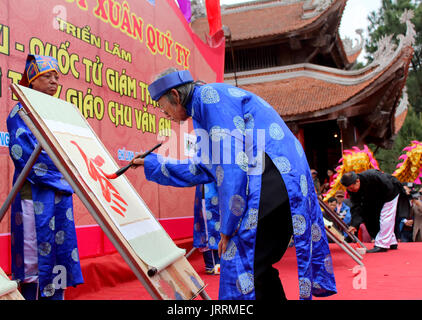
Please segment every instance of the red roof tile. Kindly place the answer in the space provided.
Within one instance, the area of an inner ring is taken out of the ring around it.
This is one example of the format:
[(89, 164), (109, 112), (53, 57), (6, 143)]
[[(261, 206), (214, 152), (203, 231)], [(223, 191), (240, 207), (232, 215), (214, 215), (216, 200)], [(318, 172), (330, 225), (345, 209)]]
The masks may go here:
[(347, 57), (347, 61), (350, 63), (352, 63), (356, 61), (359, 56), (362, 52), (363, 49), (362, 49), (357, 52), (351, 55), (348, 55)]
[(245, 85), (240, 87), (257, 94), (265, 100), (277, 110), (281, 116), (289, 116), (313, 112), (340, 105), (353, 97), (375, 79), (369, 80), (358, 85), (351, 86), (332, 83), (308, 77), (299, 77), (285, 80)]
[[(222, 24), (229, 26), (232, 34), (232, 41), (251, 39), (265, 36), (278, 35), (303, 28), (305, 26), (309, 25), (316, 20), (323, 12), (313, 18), (307, 19), (302, 19), (303, 13), (303, 6), (304, 2), (300, 2), (287, 5), (283, 5), (252, 10), (232, 13), (222, 14)], [(209, 33), (208, 21), (206, 17), (195, 20), (192, 24), (192, 28), (201, 38), (205, 39), (205, 35)]]
[[(238, 79), (242, 88), (257, 94), (269, 103), (278, 111), (280, 115), (285, 117), (310, 114), (317, 111), (326, 110), (340, 105), (355, 97), (360, 93), (369, 88), (372, 83), (385, 80), (377, 80), (390, 70), (401, 68), (407, 73), (413, 49), (409, 47), (404, 49), (389, 64), (378, 70), (374, 67), (360, 71), (345, 71), (341, 72), (328, 68), (322, 68), (311, 65), (305, 65), (293, 66), (289, 68), (284, 68), (278, 72), (272, 71), (265, 73), (263, 69), (260, 73), (255, 73), (253, 78), (251, 73), (240, 73)], [(264, 82), (262, 79), (266, 76), (271, 76), (276, 78), (279, 73), (279, 80), (268, 81)], [(242, 84), (242, 80), (246, 80), (250, 82)], [(227, 77), (226, 81), (234, 79), (231, 77)], [(296, 72), (298, 76), (292, 75), (292, 72)]]
[[(347, 1), (341, 0), (335, 0), (326, 10), (317, 14), (311, 18), (303, 18), (305, 1), (288, 4), (283, 4), (279, 1), (262, 1), (268, 7), (263, 7), (257, 6), (257, 2), (248, 3), (244, 3), (234, 6), (230, 6), (230, 10), (222, 11), (222, 24), (229, 27), (232, 37), (231, 41), (239, 41), (274, 36), (281, 36), (293, 32), (300, 34), (300, 30), (312, 25), (315, 22), (327, 11), (336, 4), (345, 1), (341, 7), (341, 14)], [(206, 37), (209, 33), (208, 21), (206, 17), (202, 17), (192, 22), (191, 26), (195, 33), (206, 42)], [(341, 53), (348, 64), (355, 62), (360, 52), (349, 56), (345, 53), (340, 39)], [(233, 12), (233, 9), (243, 8), (251, 8), (250, 10)]]

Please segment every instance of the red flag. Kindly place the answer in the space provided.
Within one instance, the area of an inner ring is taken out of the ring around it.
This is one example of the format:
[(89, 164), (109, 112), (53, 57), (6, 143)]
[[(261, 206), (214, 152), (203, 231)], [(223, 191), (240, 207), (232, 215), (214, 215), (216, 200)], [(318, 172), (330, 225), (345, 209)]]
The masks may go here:
[(191, 15), (192, 17), (191, 10), (191, 4), (190, 0), (177, 0), (180, 9), (188, 23), (192, 22), (191, 21)]
[(205, 2), (207, 14), (209, 25), (209, 29), (210, 29), (209, 33), (211, 37), (218, 31), (222, 28), (221, 14), (220, 7), (220, 0), (205, 0)]

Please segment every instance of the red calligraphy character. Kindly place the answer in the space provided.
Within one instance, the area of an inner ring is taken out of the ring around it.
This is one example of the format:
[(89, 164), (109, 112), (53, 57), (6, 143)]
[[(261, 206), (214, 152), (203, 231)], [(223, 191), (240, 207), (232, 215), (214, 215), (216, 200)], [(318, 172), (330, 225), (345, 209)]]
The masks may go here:
[(100, 168), (105, 162), (103, 158), (98, 155), (94, 158), (89, 159), (85, 153), (79, 145), (74, 141), (69, 141), (77, 147), (81, 155), (84, 160), (87, 167), (88, 172), (90, 176), (94, 181), (98, 181), (100, 185), (104, 199), (110, 204), (110, 208), (125, 218), (124, 212), (126, 212), (128, 204), (121, 196), (117, 190), (109, 180), (105, 177), (104, 173)]

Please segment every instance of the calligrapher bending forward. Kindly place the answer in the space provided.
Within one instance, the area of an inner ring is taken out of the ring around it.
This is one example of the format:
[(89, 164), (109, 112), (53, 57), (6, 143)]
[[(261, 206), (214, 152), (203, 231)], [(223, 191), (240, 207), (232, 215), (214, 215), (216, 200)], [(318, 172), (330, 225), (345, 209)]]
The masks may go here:
[(205, 84), (194, 81), (189, 71), (182, 71), (172, 68), (160, 74), (149, 87), (149, 92), (169, 118), (179, 122), (192, 118), (197, 138), (198, 154), (190, 161), (179, 161), (152, 154), (143, 159), (134, 159), (132, 164), (143, 165), (146, 178), (163, 185), (185, 187), (215, 181), (218, 189), (220, 220), (216, 225), (221, 235), (219, 246), (221, 269), (219, 299), (264, 299), (281, 300), (286, 298), (277, 270), (271, 266), (281, 259), (293, 234), (297, 258), (300, 299), (310, 299), (314, 296), (327, 296), (336, 293), (336, 288), (331, 257), (325, 232), (321, 210), (319, 206), (306, 156), (300, 143), (291, 132), (275, 110), (265, 101), (253, 93), (222, 83)]

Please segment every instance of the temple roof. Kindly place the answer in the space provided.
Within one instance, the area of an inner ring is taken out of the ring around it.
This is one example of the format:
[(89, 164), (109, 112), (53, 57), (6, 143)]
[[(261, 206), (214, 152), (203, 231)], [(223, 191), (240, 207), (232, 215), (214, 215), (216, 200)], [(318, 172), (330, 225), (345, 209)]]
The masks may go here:
[[(407, 24), (407, 34), (398, 36), (400, 44), (396, 47), (392, 40), (392, 36), (382, 38), (378, 44), (378, 51), (374, 54), (375, 60), (364, 69), (352, 71), (342, 70), (304, 63), (296, 65), (237, 73), (236, 78), (238, 86), (259, 95), (276, 109), (286, 122), (305, 123), (319, 121), (334, 120), (342, 116), (350, 118), (358, 117), (362, 127), (368, 126), (375, 121), (381, 123), (385, 130), (374, 129), (372, 134), (375, 138), (388, 139), (400, 130), (407, 112), (407, 99), (400, 100), (407, 77), (410, 62), (413, 54), (414, 34), (414, 28), (409, 18), (402, 18), (402, 22)], [(235, 84), (234, 74), (226, 74), (224, 82)]]
[[(363, 41), (359, 44), (357, 48), (343, 43), (338, 32), (340, 22), (347, 0), (271, 0), (250, 2), (221, 7), (222, 24), (229, 27), (231, 35), (231, 42), (234, 47), (252, 43), (258, 43), (280, 41), (289, 41), (296, 39), (303, 41), (311, 41), (315, 45), (315, 37), (321, 35), (325, 36), (320, 41), (326, 40), (325, 31), (331, 38), (327, 46), (331, 46), (331, 42), (335, 42), (334, 51), (344, 61), (337, 66), (342, 68), (351, 66), (356, 60), (362, 49)], [(192, 21), (192, 29), (205, 41), (209, 31), (208, 22), (205, 16)], [(350, 42), (350, 38), (345, 40)]]
[(222, 11), (222, 23), (230, 27), (232, 34), (232, 41), (236, 41), (274, 35), (278, 35), (287, 33), (301, 29), (312, 24), (322, 13), (322, 12), (312, 17), (305, 19), (302, 18), (303, 14), (303, 3), (299, 2), (291, 4), (287, 4), (283, 1), (273, 1), (265, 4), (261, 4), (232, 7)]
[(394, 134), (397, 134), (400, 130), (404, 123), (409, 110), (408, 107), (409, 103), (407, 94), (406, 87), (404, 87), (403, 92), (403, 96), (398, 107), (397, 108), (394, 117), (395, 118), (394, 123)]

